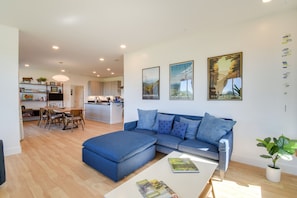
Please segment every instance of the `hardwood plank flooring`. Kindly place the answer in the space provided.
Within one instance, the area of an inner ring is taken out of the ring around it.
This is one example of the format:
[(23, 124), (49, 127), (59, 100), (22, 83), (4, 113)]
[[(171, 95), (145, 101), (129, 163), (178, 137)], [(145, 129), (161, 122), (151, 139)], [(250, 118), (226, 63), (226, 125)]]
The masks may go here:
[[(81, 155), (82, 143), (88, 138), (122, 129), (122, 124), (116, 124), (112, 125), (90, 121), (86, 120), (86, 126), (84, 132), (81, 128), (63, 131), (60, 126), (54, 126), (49, 130), (37, 126), (37, 122), (33, 121), (24, 123), (25, 138), (21, 141), (22, 153), (5, 157), (6, 171), (7, 181), (0, 186), (0, 198), (7, 198), (77, 198), (85, 197), (90, 198), (101, 198), (108, 192), (155, 162), (165, 155), (158, 153), (156, 158), (121, 181), (116, 183), (99, 173), (82, 162)], [(263, 198), (296, 197), (297, 193), (297, 176), (282, 174), (282, 179), (280, 183), (274, 183), (270, 182), (265, 179), (265, 170), (257, 167), (254, 167), (235, 162), (231, 162), (228, 172), (226, 173), (224, 182), (219, 180), (219, 173), (215, 172), (212, 181), (215, 196), (221, 198), (239, 197), (258, 198)], [(206, 197), (212, 197), (211, 193)]]

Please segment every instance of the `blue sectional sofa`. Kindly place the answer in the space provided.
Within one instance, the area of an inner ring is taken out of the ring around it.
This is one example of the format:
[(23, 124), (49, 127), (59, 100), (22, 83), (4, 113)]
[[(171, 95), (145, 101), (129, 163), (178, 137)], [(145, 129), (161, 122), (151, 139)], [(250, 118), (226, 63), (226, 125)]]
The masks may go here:
[(207, 113), (203, 116), (195, 116), (178, 114), (160, 113), (156, 110), (144, 110), (138, 109), (138, 120), (124, 123), (124, 131), (132, 131), (141, 134), (149, 135), (158, 138), (155, 144), (156, 148), (156, 151), (167, 154), (173, 151), (178, 151), (188, 153), (217, 161), (221, 177), (223, 180), (224, 175), (228, 168), (229, 162), (231, 158), (233, 147), (233, 127), (236, 122), (231, 119), (215, 117)]

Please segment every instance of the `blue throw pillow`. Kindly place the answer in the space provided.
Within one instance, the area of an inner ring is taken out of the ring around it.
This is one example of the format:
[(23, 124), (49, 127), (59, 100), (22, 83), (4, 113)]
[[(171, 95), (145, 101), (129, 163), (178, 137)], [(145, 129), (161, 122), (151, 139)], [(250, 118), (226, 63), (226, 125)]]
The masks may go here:
[(159, 134), (170, 134), (172, 127), (173, 120), (159, 120), (159, 124), (158, 131)]
[(186, 139), (195, 139), (196, 137), (198, 127), (201, 121), (202, 120), (193, 120), (182, 117), (180, 117), (180, 122), (188, 124), (188, 125), (185, 136)]
[(200, 125), (198, 131), (196, 138), (199, 140), (201, 140), (217, 146), (219, 145), (219, 142), (220, 138), (226, 134), (227, 134), (227, 132), (231, 130), (234, 125), (235, 125), (236, 121), (229, 120), (225, 120), (220, 118), (217, 118), (207, 113), (205, 113), (204, 117), (203, 117)]
[(176, 136), (182, 139), (184, 139), (188, 125), (188, 124), (181, 122), (175, 121), (173, 127), (172, 132), (171, 130), (171, 135)]
[(155, 122), (157, 113), (157, 110), (144, 110), (138, 109), (138, 117), (137, 128), (139, 129), (143, 129), (152, 130), (152, 128)]
[(158, 131), (159, 125), (159, 120), (169, 120), (173, 121), (175, 117), (175, 115), (170, 115), (159, 113), (157, 115), (156, 121), (154, 125), (152, 130), (154, 131)]

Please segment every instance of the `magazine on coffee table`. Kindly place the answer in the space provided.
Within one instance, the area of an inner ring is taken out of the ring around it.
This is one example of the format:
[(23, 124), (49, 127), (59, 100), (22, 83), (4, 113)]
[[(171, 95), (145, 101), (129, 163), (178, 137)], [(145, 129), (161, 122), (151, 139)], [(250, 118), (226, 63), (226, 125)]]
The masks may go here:
[(168, 161), (172, 171), (175, 173), (199, 173), (199, 169), (198, 168), (193, 162), (190, 158), (168, 158)]
[(160, 181), (156, 179), (149, 181), (146, 179), (142, 179), (144, 180), (138, 181), (137, 180), (136, 184), (140, 193), (141, 193), (144, 198), (178, 198), (178, 195), (167, 185), (162, 181)]

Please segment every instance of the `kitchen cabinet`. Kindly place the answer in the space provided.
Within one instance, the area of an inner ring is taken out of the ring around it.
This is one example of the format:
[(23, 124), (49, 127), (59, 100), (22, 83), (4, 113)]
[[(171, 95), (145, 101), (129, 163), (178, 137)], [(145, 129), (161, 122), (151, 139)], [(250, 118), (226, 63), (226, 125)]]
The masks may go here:
[(103, 95), (106, 96), (120, 96), (121, 94), (120, 90), (121, 82), (122, 81), (106, 81), (108, 82), (104, 82)]
[(88, 81), (88, 95), (91, 96), (96, 96), (103, 95), (103, 83), (98, 81)]

